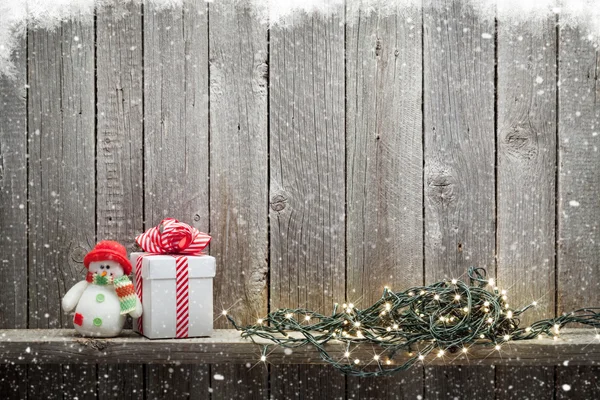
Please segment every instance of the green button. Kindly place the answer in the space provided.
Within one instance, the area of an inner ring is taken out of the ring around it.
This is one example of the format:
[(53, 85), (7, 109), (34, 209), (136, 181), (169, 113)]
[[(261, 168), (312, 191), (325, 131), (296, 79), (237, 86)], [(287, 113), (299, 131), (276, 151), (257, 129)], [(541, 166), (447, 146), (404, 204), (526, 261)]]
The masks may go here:
[(104, 294), (100, 294), (102, 293), (98, 294), (97, 293), (96, 300), (96, 301), (100, 303), (104, 301), (105, 299), (105, 298)]
[(100, 318), (94, 318), (93, 323), (95, 326), (99, 326), (98, 327), (102, 325), (102, 319)]

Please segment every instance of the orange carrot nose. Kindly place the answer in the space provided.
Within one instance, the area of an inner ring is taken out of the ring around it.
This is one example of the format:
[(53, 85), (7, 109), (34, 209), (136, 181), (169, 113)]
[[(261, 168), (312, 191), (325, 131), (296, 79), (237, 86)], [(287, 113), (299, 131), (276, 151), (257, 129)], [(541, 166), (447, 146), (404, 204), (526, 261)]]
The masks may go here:
[(107, 275), (107, 273), (108, 272), (104, 271), (101, 273), (101, 277), (102, 275), (103, 277)]

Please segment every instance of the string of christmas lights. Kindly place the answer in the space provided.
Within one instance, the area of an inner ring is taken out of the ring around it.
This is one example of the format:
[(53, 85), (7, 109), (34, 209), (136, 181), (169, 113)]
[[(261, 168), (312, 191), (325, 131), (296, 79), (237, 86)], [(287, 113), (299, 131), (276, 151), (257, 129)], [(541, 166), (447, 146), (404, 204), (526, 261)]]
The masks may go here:
[[(466, 354), (472, 345), (494, 346), (499, 352), (504, 342), (533, 339), (545, 334), (557, 339), (563, 326), (572, 323), (579, 323), (600, 328), (600, 308), (584, 308), (550, 319), (540, 320), (524, 328), (519, 326), (519, 316), (538, 303), (534, 302), (516, 310), (509, 305), (506, 291), (497, 288), (493, 279), (486, 279), (486, 269), (473, 267), (468, 270), (469, 284), (455, 279), (395, 292), (385, 287), (382, 298), (366, 309), (358, 309), (351, 303), (342, 305), (339, 313), (339, 304), (335, 303), (332, 315), (328, 316), (303, 308), (277, 310), (257, 320), (255, 324), (241, 327), (226, 311), (222, 312), (245, 339), (263, 338), (283, 347), (292, 348), (311, 345), (318, 350), (323, 360), (347, 375), (365, 377), (390, 375), (409, 368), (416, 363), (422, 361), (431, 353), (440, 358), (449, 352), (461, 351)], [(364, 370), (365, 361), (353, 357), (350, 351), (351, 345), (372, 344), (380, 347), (383, 351), (367, 362), (378, 367), (374, 370)], [(335, 340), (347, 344), (345, 354), (337, 355), (329, 354), (324, 345)], [(410, 358), (401, 364), (393, 366), (394, 355), (408, 352)], [(260, 357), (261, 362), (267, 362), (267, 346)], [(290, 336), (287, 332), (298, 332), (302, 335)]]

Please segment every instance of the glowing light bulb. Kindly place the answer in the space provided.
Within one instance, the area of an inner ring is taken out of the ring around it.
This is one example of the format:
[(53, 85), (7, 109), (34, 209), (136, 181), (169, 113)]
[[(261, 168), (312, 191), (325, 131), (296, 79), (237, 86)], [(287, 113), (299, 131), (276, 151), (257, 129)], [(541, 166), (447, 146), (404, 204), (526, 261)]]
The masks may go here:
[(500, 345), (496, 345), (495, 348), (495, 349), (499, 351), (501, 348), (501, 346)]
[(361, 331), (357, 331), (356, 335), (357, 337), (358, 338), (363, 338), (362, 332)]
[(386, 330), (388, 332), (389, 332), (393, 329), (391, 327), (387, 327)]
[(480, 334), (479, 338), (480, 337), (482, 339), (486, 338), (485, 337), (485, 335), (484, 334)]
[(307, 315), (306, 317), (305, 315), (305, 320), (308, 321), (310, 321), (311, 317)]
[(288, 319), (291, 319), (293, 316), (293, 314), (289, 313), (288, 313), (284, 316)]
[(468, 307), (464, 307), (463, 310), (466, 314), (467, 313), (469, 312), (469, 308)]
[(513, 312), (509, 310), (508, 312), (507, 310), (507, 318), (509, 318), (509, 319), (513, 317)]
[(344, 357), (349, 358), (350, 356), (350, 352), (347, 351), (344, 353)]
[(490, 304), (489, 301), (486, 301), (482, 304), (486, 307), (489, 307)]
[(507, 291), (503, 289), (501, 292), (502, 295), (506, 295), (507, 293)]
[(444, 350), (440, 350), (437, 355), (439, 357), (443, 357), (444, 353), (445, 354)]
[(226, 316), (227, 314), (227, 310), (223, 310), (222, 313), (223, 316)]
[(434, 299), (437, 300), (441, 299), (440, 298), (440, 297), (437, 293), (435, 296), (434, 294)]
[(354, 304), (352, 303), (351, 302), (348, 306), (348, 308), (353, 309), (354, 308)]
[(412, 290), (410, 293), (409, 291), (409, 296), (411, 296), (411, 297), (415, 295), (415, 294)]
[(258, 324), (262, 324), (263, 323), (263, 319), (260, 319), (260, 317), (257, 321)]
[(264, 362), (266, 361), (266, 356), (264, 355), (263, 354), (260, 358), (261, 361)]
[(375, 361), (378, 361), (380, 357), (378, 356), (380, 355), (374, 355), (373, 358)]
[(555, 332), (558, 333), (559, 333), (560, 327), (560, 325), (559, 324), (555, 324), (554, 327)]
[(537, 306), (538, 302), (537, 301), (533, 301), (531, 304), (534, 306)]
[(505, 295), (503, 295), (502, 298), (505, 302), (506, 301), (508, 297)]
[(359, 359), (355, 359), (354, 362), (355, 364), (359, 364), (360, 362), (360, 360)]
[(424, 361), (425, 355), (424, 357), (421, 353), (418, 357), (418, 359), (422, 361), (423, 359)]
[(391, 364), (391, 360), (387, 359), (389, 360), (386, 360), (386, 364), (389, 365)]
[(390, 311), (391, 309), (391, 304), (389, 303), (385, 303), (385, 307), (386, 311)]
[(393, 327), (393, 329), (398, 329), (399, 327), (399, 325), (398, 324), (394, 324)]
[(597, 340), (600, 340), (600, 334), (596, 334), (595, 337)]
[(487, 319), (487, 322), (491, 324), (492, 322), (493, 324), (493, 317), (492, 319), (491, 317)]
[(493, 286), (494, 286), (495, 282), (496, 281), (492, 278), (491, 277), (488, 281), (488, 285)]
[(424, 295), (426, 292), (423, 290), (421, 290), (420, 293), (420, 295)]
[(460, 300), (461, 298), (461, 296), (457, 294), (457, 295), (454, 296), (455, 300)]
[(361, 323), (358, 321), (354, 323), (355, 328), (356, 327), (360, 327)]
[(484, 312), (487, 313), (489, 312), (489, 308), (484, 308)]
[(467, 353), (468, 351), (469, 350), (465, 347), (463, 347), (462, 351), (463, 353)]
[(503, 339), (506, 341), (509, 341), (510, 340), (510, 336), (508, 335), (504, 335)]
[(344, 302), (342, 306), (344, 309), (347, 308), (347, 304), (345, 303)]
[(525, 330), (526, 332), (530, 332), (531, 331), (531, 327), (526, 327)]
[(456, 285), (457, 284), (457, 280), (456, 279), (452, 279), (451, 282), (452, 284)]

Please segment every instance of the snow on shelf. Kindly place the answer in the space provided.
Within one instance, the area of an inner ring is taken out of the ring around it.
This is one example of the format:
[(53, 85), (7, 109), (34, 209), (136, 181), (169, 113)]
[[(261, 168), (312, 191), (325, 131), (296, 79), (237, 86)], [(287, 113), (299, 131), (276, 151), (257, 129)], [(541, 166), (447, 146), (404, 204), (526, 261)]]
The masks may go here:
[[(154, 340), (146, 339), (131, 331), (124, 331), (121, 337), (106, 339), (95, 339), (79, 337), (74, 330), (60, 329), (40, 330), (36, 329), (22, 330), (0, 330), (0, 363), (21, 364), (38, 363), (101, 364), (124, 363), (151, 364), (194, 364), (217, 363), (243, 364), (260, 362), (264, 341), (258, 340), (259, 345), (242, 338), (236, 330), (215, 330), (213, 336), (209, 338)], [(547, 338), (505, 343), (499, 351), (492, 346), (471, 346), (467, 354), (447, 352), (444, 357), (428, 356), (423, 362), (427, 365), (504, 365), (508, 366), (577, 365), (600, 365), (600, 336), (592, 329), (565, 329), (558, 340)], [(266, 362), (273, 364), (324, 364), (318, 352), (309, 346), (289, 350), (273, 345), (268, 348)], [(352, 348), (352, 358), (358, 358), (373, 365), (373, 355), (382, 351), (370, 344)], [(332, 343), (327, 346), (331, 353), (339, 352), (341, 360), (346, 349), (343, 343)], [(408, 358), (408, 354), (396, 357), (396, 362), (402, 362)]]

